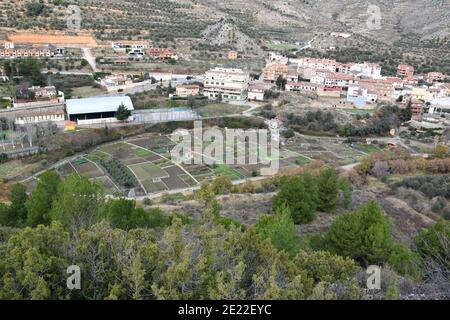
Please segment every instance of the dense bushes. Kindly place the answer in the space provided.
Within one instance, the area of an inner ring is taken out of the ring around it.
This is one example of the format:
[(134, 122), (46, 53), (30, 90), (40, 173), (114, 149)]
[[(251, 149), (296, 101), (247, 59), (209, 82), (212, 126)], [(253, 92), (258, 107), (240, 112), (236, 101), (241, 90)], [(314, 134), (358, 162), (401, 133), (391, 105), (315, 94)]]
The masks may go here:
[(314, 220), (316, 216), (316, 210), (333, 213), (339, 206), (338, 195), (341, 190), (343, 193), (343, 205), (347, 206), (351, 200), (351, 188), (345, 178), (339, 180), (337, 170), (333, 168), (325, 168), (317, 175), (313, 175), (309, 170), (297, 176), (280, 178), (279, 185), (280, 190), (273, 200), (273, 211), (281, 210), (286, 205), (291, 213), (293, 219), (296, 224), (303, 224), (308, 223)]
[(306, 129), (310, 131), (325, 132), (334, 132), (338, 129), (338, 125), (335, 120), (335, 117), (332, 112), (324, 111), (319, 110), (317, 111), (309, 111), (304, 115), (296, 115), (292, 113), (288, 114), (287, 117), (289, 127), (295, 130), (300, 132), (306, 128)]
[(101, 160), (100, 163), (107, 171), (112, 177), (116, 181), (122, 186), (129, 188), (135, 187), (137, 184), (136, 178), (131, 171), (116, 158), (110, 158), (112, 159)]
[(403, 187), (416, 190), (421, 192), (431, 199), (435, 197), (444, 197), (450, 199), (450, 176), (433, 176), (425, 175), (427, 176), (409, 177), (399, 182), (394, 183), (393, 187)]

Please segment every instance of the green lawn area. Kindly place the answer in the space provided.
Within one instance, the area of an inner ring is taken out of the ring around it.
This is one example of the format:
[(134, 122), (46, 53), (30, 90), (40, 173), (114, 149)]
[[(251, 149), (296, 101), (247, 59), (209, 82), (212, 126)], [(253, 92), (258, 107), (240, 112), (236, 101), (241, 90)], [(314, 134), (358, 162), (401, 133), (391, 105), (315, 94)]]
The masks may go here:
[(218, 165), (214, 170), (214, 173), (217, 175), (225, 175), (229, 177), (229, 178), (233, 180), (237, 180), (244, 179), (244, 176), (232, 168), (227, 165), (223, 164), (220, 164), (222, 165)]
[(195, 111), (199, 113), (200, 116), (205, 117), (216, 117), (235, 114), (239, 114), (247, 109), (248, 109), (248, 107), (235, 105), (224, 103), (215, 103), (211, 104), (208, 104), (208, 105), (195, 108)]
[(145, 163), (142, 163), (128, 166), (135, 174), (141, 181), (146, 180), (160, 178), (168, 177), (169, 176), (167, 172), (154, 164), (149, 162)]

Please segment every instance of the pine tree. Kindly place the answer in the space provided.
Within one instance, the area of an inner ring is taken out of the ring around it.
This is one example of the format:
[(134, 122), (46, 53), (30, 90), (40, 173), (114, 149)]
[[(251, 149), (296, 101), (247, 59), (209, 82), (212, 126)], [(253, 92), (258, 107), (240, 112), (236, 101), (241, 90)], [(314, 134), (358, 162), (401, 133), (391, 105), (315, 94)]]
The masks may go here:
[(339, 186), (338, 181), (338, 174), (336, 168), (326, 168), (320, 172), (318, 179), (318, 209), (325, 212), (333, 212), (337, 209), (338, 205), (338, 190)]
[(124, 121), (128, 119), (130, 117), (131, 113), (126, 107), (123, 103), (121, 103), (118, 108), (116, 112), (116, 119), (120, 121)]

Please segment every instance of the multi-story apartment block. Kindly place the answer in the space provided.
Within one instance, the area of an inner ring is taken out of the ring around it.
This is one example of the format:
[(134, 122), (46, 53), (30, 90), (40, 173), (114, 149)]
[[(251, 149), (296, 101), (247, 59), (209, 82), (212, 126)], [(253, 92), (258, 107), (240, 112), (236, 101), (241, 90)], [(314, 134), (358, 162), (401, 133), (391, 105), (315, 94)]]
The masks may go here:
[(248, 72), (238, 69), (222, 68), (218, 67), (207, 71), (205, 75), (204, 90), (204, 95), (213, 101), (220, 97), (224, 100), (233, 101), (246, 100), (247, 98), (250, 76)]
[(286, 79), (288, 75), (289, 69), (288, 71), (288, 66), (280, 63), (274, 62), (266, 65), (265, 69), (263, 71), (263, 79), (264, 81), (274, 83), (279, 77), (280, 76)]
[(395, 91), (393, 85), (382, 80), (366, 79), (362, 79), (358, 81), (358, 84), (363, 86), (372, 94), (377, 96), (377, 100), (382, 101), (391, 101), (393, 100)]
[(407, 79), (413, 79), (414, 73), (415, 70), (413, 66), (400, 64), (398, 67), (397, 72), (397, 76)]

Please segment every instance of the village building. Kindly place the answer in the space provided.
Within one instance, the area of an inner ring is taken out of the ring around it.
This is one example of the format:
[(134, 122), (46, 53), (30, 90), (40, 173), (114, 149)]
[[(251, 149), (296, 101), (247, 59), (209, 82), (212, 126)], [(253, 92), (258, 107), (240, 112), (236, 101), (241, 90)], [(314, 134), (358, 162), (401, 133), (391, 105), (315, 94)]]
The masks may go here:
[(319, 86), (317, 91), (317, 95), (320, 97), (332, 97), (337, 98), (341, 97), (341, 90), (340, 88), (336, 88), (323, 86)]
[(268, 60), (272, 62), (276, 62), (287, 65), (289, 63), (290, 59), (287, 57), (281, 54), (274, 52), (269, 52)]
[(205, 72), (204, 93), (210, 100), (217, 100), (220, 96), (223, 100), (232, 101), (243, 101), (247, 99), (249, 80), (250, 82), (250, 77), (249, 73), (240, 69), (223, 68), (218, 67)]
[(397, 76), (402, 78), (405, 79), (409, 79), (409, 80), (413, 79), (414, 73), (415, 70), (413, 66), (401, 64), (398, 67), (397, 72)]
[(61, 122), (65, 120), (65, 114), (64, 101), (53, 99), (48, 101), (37, 101), (22, 103), (15, 103), (12, 108), (0, 109), (0, 118), (5, 118), (13, 120), (16, 125), (24, 125), (30, 123), (37, 124), (35, 123), (56, 122)]
[(176, 88), (176, 96), (186, 98), (190, 96), (198, 96), (200, 93), (200, 85), (196, 84), (185, 84), (181, 85), (178, 85)]
[(385, 82), (384, 80), (366, 79), (361, 79), (357, 81), (359, 85), (361, 85), (365, 87), (370, 93), (377, 96), (377, 100), (379, 101), (390, 102), (394, 99), (395, 93), (394, 87), (389, 83)]
[(368, 88), (363, 85), (355, 84), (348, 86), (347, 97), (347, 101), (353, 103), (355, 107), (359, 107), (361, 108), (366, 106), (366, 104), (376, 103), (378, 98), (377, 94), (369, 92)]
[(131, 62), (127, 59), (115, 59), (114, 61), (114, 65), (129, 65), (130, 63)]
[(33, 86), (27, 89), (33, 94), (36, 99), (52, 99), (57, 97), (58, 93), (55, 87), (56, 86), (49, 86), (43, 87), (37, 86)]
[(248, 93), (248, 100), (251, 101), (264, 101), (265, 99), (265, 93), (269, 88), (266, 83), (262, 83), (258, 82), (260, 83), (253, 83), (249, 84)]
[(274, 62), (266, 65), (266, 67), (264, 68), (262, 76), (264, 81), (272, 83), (275, 83), (276, 81), (280, 76), (286, 79), (288, 75), (288, 70), (289, 72), (287, 65), (282, 64), (280, 63)]
[(309, 58), (306, 57), (300, 59), (298, 65), (299, 72), (303, 69), (309, 68), (312, 69), (325, 69), (329, 71), (330, 72), (335, 72), (337, 71), (338, 63), (336, 60), (332, 59)]
[(151, 48), (147, 50), (146, 51), (146, 52), (149, 57), (153, 59), (166, 60), (175, 59), (173, 60), (178, 60), (178, 56), (176, 52), (172, 49), (168, 48)]
[(113, 50), (117, 52), (130, 54), (133, 55), (143, 55), (146, 48), (147, 50), (150, 46), (150, 42), (146, 41), (133, 41), (124, 40), (120, 41), (113, 41), (111, 44)]
[(118, 74), (114, 75), (110, 75), (103, 78), (100, 81), (101, 86), (105, 88), (109, 92), (124, 90), (132, 87), (133, 86), (133, 82), (131, 78), (127, 75), (123, 74)]
[(288, 82), (286, 85), (286, 91), (291, 92), (317, 92), (318, 88), (322, 86), (321, 85), (313, 83), (307, 82)]
[(428, 83), (432, 83), (437, 82), (444, 81), (446, 77), (443, 73), (439, 72), (432, 72), (428, 73), (426, 78)]
[(238, 52), (234, 50), (230, 50), (228, 53), (228, 59), (230, 60), (234, 60), (238, 59)]

